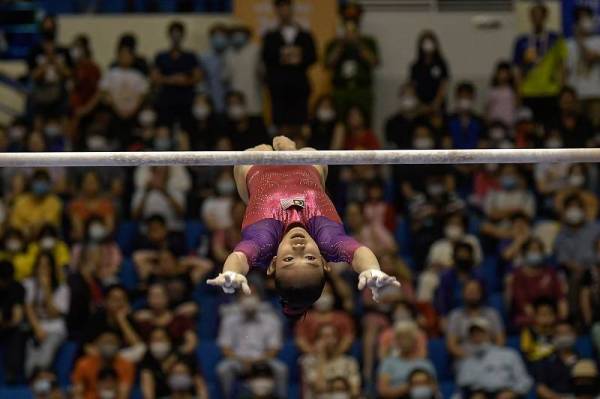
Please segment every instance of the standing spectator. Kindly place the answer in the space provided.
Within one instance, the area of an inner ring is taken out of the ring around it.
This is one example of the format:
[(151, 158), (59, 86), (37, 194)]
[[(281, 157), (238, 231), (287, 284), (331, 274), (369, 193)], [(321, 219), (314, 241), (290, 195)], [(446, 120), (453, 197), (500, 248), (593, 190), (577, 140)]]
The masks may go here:
[(347, 110), (346, 121), (346, 130), (344, 144), (344, 149), (349, 150), (373, 150), (380, 149), (380, 144), (378, 139), (370, 127), (370, 121), (364, 110), (357, 105), (353, 105)]
[(575, 36), (567, 41), (568, 56), (566, 64), (568, 84), (574, 88), (582, 101), (584, 114), (589, 116), (596, 128), (600, 123), (600, 44), (600, 36), (598, 35), (594, 12), (591, 7), (583, 5), (575, 8)]
[(194, 119), (194, 126), (190, 132), (190, 145), (192, 150), (211, 150), (215, 149), (218, 137), (221, 133), (221, 116), (216, 113), (211, 99), (207, 94), (196, 94), (192, 111)]
[(246, 99), (249, 114), (253, 116), (259, 115), (263, 112), (262, 95), (260, 84), (261, 75), (260, 54), (260, 48), (251, 40), (252, 33), (248, 27), (241, 25), (237, 25), (230, 28), (230, 37), (231, 47), (225, 57), (225, 66), (227, 70), (231, 90), (241, 92)]
[(586, 327), (591, 328), (591, 335), (596, 349), (600, 351), (600, 239), (596, 239), (594, 248), (596, 258), (593, 264), (583, 275), (581, 283), (581, 291), (579, 295), (579, 301), (584, 324)]
[(275, 358), (282, 345), (282, 327), (279, 319), (272, 309), (265, 307), (255, 290), (250, 295), (240, 294), (238, 301), (239, 307), (237, 311), (228, 312), (222, 320), (218, 336), (218, 343), (224, 355), (224, 359), (218, 364), (217, 371), (225, 397), (230, 398), (232, 393), (232, 389), (237, 378), (249, 371), (252, 365), (263, 362), (267, 363), (274, 373), (277, 386), (276, 391), (279, 398), (287, 397), (287, 367), (280, 361)]
[(488, 122), (500, 122), (509, 127), (512, 127), (515, 121), (518, 98), (516, 91), (516, 83), (512, 68), (509, 62), (501, 61), (496, 66), (491, 83), (491, 88), (487, 94), (486, 109), (486, 118)]
[(310, 136), (308, 140), (308, 146), (320, 150), (328, 150), (341, 149), (343, 143), (340, 143), (341, 139), (340, 131), (343, 131), (343, 128), (339, 122), (339, 116), (333, 98), (329, 95), (323, 95), (316, 101), (312, 119), (310, 123)]
[(96, 95), (101, 74), (100, 70), (93, 58), (88, 36), (84, 35), (78, 35), (75, 39), (70, 51), (70, 55), (73, 62), (73, 87), (70, 93), (70, 105), (74, 113), (78, 115), (81, 110), (87, 110)]
[(372, 116), (372, 111), (374, 98), (373, 87), (373, 70), (379, 63), (379, 58), (377, 42), (374, 38), (362, 34), (360, 30), (361, 19), (363, 11), (362, 6), (355, 1), (350, 1), (343, 5), (341, 11), (343, 26), (343, 31), (340, 37), (333, 40), (326, 45), (325, 64), (332, 72), (333, 96), (335, 100), (337, 110), (344, 116), (353, 105), (358, 105), (366, 112), (368, 116)]
[(58, 384), (57, 377), (53, 372), (44, 370), (39, 370), (30, 378), (30, 388), (33, 399), (62, 399), (65, 397), (61, 389)]
[[(416, 94), (414, 84), (410, 83), (406, 83), (400, 88), (399, 95), (399, 107), (398, 112), (393, 115), (386, 121), (385, 130), (386, 143), (399, 149), (408, 149), (412, 147), (418, 148), (412, 145), (412, 134), (420, 120), (419, 116), (420, 112), (420, 104)], [(436, 143), (432, 142), (426, 146), (433, 149)]]
[[(123, 47), (129, 49), (134, 56), (134, 68), (144, 75), (144, 76), (148, 76), (150, 71), (148, 65), (146, 58), (137, 53), (137, 37), (132, 33), (128, 32), (121, 35), (117, 44), (117, 55)], [(115, 59), (110, 66), (111, 68), (117, 65), (118, 62)]]
[(417, 43), (417, 58), (410, 67), (410, 79), (415, 88), (418, 99), (428, 113), (433, 113), (445, 110), (448, 81), (450, 77), (449, 69), (441, 51), (439, 40), (433, 31), (425, 31), (420, 34)]
[(135, 378), (135, 365), (121, 355), (119, 353), (121, 342), (118, 335), (113, 332), (99, 330), (98, 336), (94, 342), (94, 353), (83, 356), (76, 363), (72, 374), (73, 388), (73, 394), (75, 399), (102, 399), (98, 392), (103, 390), (106, 380), (106, 370), (111, 369), (113, 374), (112, 376), (116, 384), (116, 398), (125, 398), (129, 397)]
[(478, 148), (485, 132), (485, 127), (482, 119), (475, 113), (474, 104), (476, 93), (475, 86), (470, 82), (463, 82), (457, 85), (455, 93), (456, 108), (455, 113), (449, 120), (449, 133), (453, 149), (473, 149)]
[(506, 338), (502, 319), (496, 310), (485, 305), (483, 287), (480, 281), (473, 279), (464, 284), (463, 293), (463, 306), (455, 309), (449, 313), (446, 330), (446, 344), (450, 353), (457, 359), (461, 359), (470, 354), (474, 349), (470, 346), (469, 335), (469, 326), (472, 324), (473, 320), (482, 319), (488, 323), (490, 337), (494, 345), (503, 346)]
[(201, 67), (205, 75), (205, 92), (210, 95), (213, 102), (214, 108), (217, 113), (223, 113), (225, 109), (225, 105), (226, 95), (229, 90), (229, 85), (226, 67), (226, 55), (230, 42), (230, 38), (228, 29), (223, 23), (217, 23), (210, 27), (209, 31), (210, 49), (200, 55), (200, 59)]
[(571, 148), (576, 148), (590, 146), (594, 135), (594, 129), (589, 118), (579, 110), (577, 92), (571, 87), (565, 86), (560, 91), (558, 97), (558, 113), (550, 114), (553, 116), (545, 120), (549, 122), (548, 129), (558, 131), (563, 141), (562, 147)]
[(306, 124), (308, 119), (308, 102), (311, 90), (307, 72), (309, 67), (315, 63), (317, 57), (314, 40), (310, 32), (303, 29), (293, 18), (293, 0), (274, 0), (275, 11), (278, 19), (278, 26), (266, 34), (263, 38), (262, 59), (266, 69), (266, 83), (270, 93), (274, 126), (296, 126)]
[(457, 376), (457, 384), (463, 390), (467, 397), (478, 394), (488, 397), (505, 398), (516, 398), (527, 394), (533, 383), (520, 356), (515, 350), (498, 346), (492, 343), (487, 321), (477, 319), (472, 321), (469, 327), (469, 340), (473, 351), (458, 365)]
[(10, 262), (4, 261), (0, 261), (0, 313), (2, 317), (2, 322), (0, 325), (0, 336), (4, 353), (3, 358), (4, 377), (7, 384), (16, 384), (22, 376), (24, 370), (23, 357), (25, 346), (26, 337), (20, 327), (24, 318), (24, 306), (25, 292), (23, 286), (15, 280), (14, 275), (15, 271), (13, 266)]
[(224, 135), (230, 142), (231, 147), (235, 150), (242, 151), (246, 149), (251, 148), (269, 141), (269, 136), (262, 117), (258, 116), (252, 116), (249, 114), (244, 95), (240, 92), (229, 92), (226, 97), (226, 121), (224, 131), (219, 133)]
[(167, 125), (172, 127), (175, 123), (179, 123), (185, 130), (189, 130), (193, 123), (192, 118), (192, 107), (194, 100), (194, 87), (201, 79), (202, 75), (197, 58), (192, 52), (184, 50), (182, 46), (185, 35), (185, 27), (181, 22), (176, 21), (169, 24), (168, 31), (171, 48), (156, 55), (151, 76), (152, 83), (158, 87), (158, 92), (156, 105), (158, 113), (158, 125)]
[(549, 10), (543, 2), (536, 2), (530, 7), (529, 16), (532, 27), (532, 32), (517, 37), (514, 48), (513, 62), (517, 69), (517, 79), (520, 93), (523, 98), (523, 104), (532, 110), (537, 121), (544, 121), (556, 112), (556, 99), (559, 92), (564, 83), (564, 62), (566, 58), (566, 49), (564, 41), (557, 32), (548, 31), (546, 25)]
[(327, 393), (332, 383), (337, 379), (343, 378), (347, 380), (350, 386), (350, 397), (354, 397), (360, 394), (361, 381), (358, 362), (353, 358), (344, 354), (340, 346), (340, 333), (334, 325), (330, 324), (324, 324), (319, 329), (317, 337), (317, 342), (315, 346), (315, 352), (304, 356), (300, 361), (303, 373), (303, 398), (309, 399), (318, 398)]
[(67, 337), (67, 327), (65, 321), (65, 317), (69, 310), (70, 294), (68, 286), (60, 281), (60, 273), (51, 255), (47, 253), (41, 253), (38, 257), (33, 272), (33, 276), (25, 280), (23, 284), (25, 289), (25, 312), (28, 322), (32, 329), (33, 333), (27, 344), (25, 362), (26, 376), (31, 377), (36, 369), (48, 369), (52, 366), (56, 353)]

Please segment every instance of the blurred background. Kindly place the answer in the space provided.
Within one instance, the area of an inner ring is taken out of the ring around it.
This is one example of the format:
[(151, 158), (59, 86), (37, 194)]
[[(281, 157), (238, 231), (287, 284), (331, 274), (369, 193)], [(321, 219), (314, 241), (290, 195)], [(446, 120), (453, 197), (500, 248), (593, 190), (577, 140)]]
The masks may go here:
[[(189, 398), (404, 398), (591, 399), (599, 397), (598, 352), (600, 348), (600, 227), (598, 223), (598, 170), (596, 164), (365, 166), (331, 168), (326, 187), (349, 232), (376, 253), (384, 271), (402, 281), (402, 288), (386, 290), (380, 303), (355, 288), (358, 280), (347, 264), (334, 264), (323, 294), (306, 316), (294, 323), (284, 318), (271, 281), (255, 271), (249, 275), (253, 295), (232, 297), (208, 286), (239, 239), (245, 205), (238, 198), (230, 167), (182, 167), (1, 169), (0, 178), (0, 398), (62, 399)], [(57, 0), (35, 1), (0, 0), (0, 152), (94, 151), (243, 150), (284, 134), (301, 146), (343, 150), (597, 147), (600, 142), (600, 2), (595, 0), (531, 1), (491, 0)]]

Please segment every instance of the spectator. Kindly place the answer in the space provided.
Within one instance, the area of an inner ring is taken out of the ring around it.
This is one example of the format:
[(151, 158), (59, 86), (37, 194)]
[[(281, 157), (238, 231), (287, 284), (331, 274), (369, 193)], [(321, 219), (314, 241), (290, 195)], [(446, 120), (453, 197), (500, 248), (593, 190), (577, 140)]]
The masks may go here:
[(230, 35), (231, 47), (225, 56), (225, 68), (226, 68), (231, 90), (243, 93), (246, 100), (249, 115), (254, 116), (260, 115), (263, 111), (262, 98), (260, 83), (262, 72), (260, 62), (260, 50), (256, 44), (252, 41), (252, 33), (248, 27), (243, 25), (236, 25), (230, 28)]
[(274, 399), (276, 398), (274, 390), (275, 388), (275, 384), (273, 372), (266, 364), (257, 364), (252, 366), (251, 370), (246, 378), (247, 389), (239, 397), (244, 398), (269, 399)]
[(344, 149), (349, 150), (375, 150), (380, 148), (380, 144), (379, 141), (369, 126), (370, 122), (364, 110), (356, 105), (349, 107), (346, 118), (346, 130), (344, 144)]
[(514, 48), (513, 62), (517, 69), (517, 79), (520, 93), (523, 98), (523, 104), (532, 110), (536, 120), (545, 121), (549, 115), (554, 115), (556, 111), (556, 99), (564, 81), (564, 62), (566, 58), (566, 50), (564, 41), (557, 32), (547, 30), (546, 26), (549, 10), (543, 2), (537, 2), (530, 7), (529, 16), (532, 27), (532, 32), (517, 37)]
[(25, 346), (26, 337), (23, 333), (20, 327), (24, 318), (24, 306), (25, 292), (23, 286), (15, 280), (14, 276), (15, 270), (12, 264), (7, 261), (0, 261), (0, 309), (3, 322), (0, 325), (0, 336), (3, 348), (3, 358), (4, 378), (6, 383), (10, 385), (18, 383), (23, 374), (23, 357)]
[(558, 131), (563, 141), (562, 146), (568, 148), (577, 148), (591, 146), (594, 133), (594, 129), (590, 119), (579, 111), (577, 93), (572, 87), (565, 86), (560, 91), (558, 97), (558, 113), (553, 113), (551, 118), (547, 118), (549, 123), (549, 129)]
[(116, 389), (116, 397), (123, 398), (129, 397), (135, 378), (135, 368), (134, 364), (124, 358), (119, 352), (121, 341), (118, 335), (113, 332), (101, 330), (96, 330), (100, 332), (94, 342), (94, 349), (93, 354), (86, 354), (77, 361), (72, 375), (73, 387), (73, 394), (75, 398), (90, 399), (97, 399), (101, 398), (100, 391), (109, 390), (114, 394)]
[(272, 370), (275, 376), (277, 397), (282, 398), (287, 396), (287, 367), (280, 361), (275, 358), (282, 345), (282, 329), (281, 322), (270, 307), (262, 302), (255, 290), (252, 295), (239, 294), (238, 303), (238, 310), (224, 314), (219, 330), (218, 343), (224, 355), (224, 359), (218, 364), (217, 371), (225, 397), (230, 398), (232, 393), (232, 389), (237, 378), (248, 372), (253, 364), (266, 362)]
[[(530, 219), (526, 214), (517, 213), (511, 217), (510, 227), (507, 231), (506, 237), (500, 242), (499, 247), (502, 260), (508, 264), (507, 269), (516, 269), (523, 260), (521, 254), (525, 244), (533, 238), (533, 230)], [(548, 254), (548, 250), (541, 253), (544, 255)]]
[(137, 251), (134, 254), (134, 260), (135, 260), (137, 252), (147, 250), (155, 252), (163, 250), (167, 250), (176, 257), (183, 256), (185, 253), (185, 248), (182, 242), (180, 235), (175, 232), (169, 231), (165, 218), (160, 215), (157, 214), (149, 216), (140, 230), (140, 235), (136, 240), (135, 247)]
[(276, 126), (296, 126), (306, 124), (308, 119), (308, 100), (311, 92), (307, 72), (308, 68), (315, 63), (317, 57), (314, 40), (311, 33), (303, 29), (298, 23), (294, 21), (293, 0), (274, 0), (275, 11), (278, 21), (278, 25), (275, 29), (268, 31), (263, 38), (262, 59), (265, 66), (266, 84), (270, 93), (273, 121)]
[(474, 112), (474, 103), (476, 95), (475, 86), (469, 82), (462, 82), (457, 87), (455, 92), (456, 112), (449, 120), (449, 133), (453, 149), (473, 149), (478, 148), (485, 132), (485, 127), (483, 122), (479, 116)]
[(410, 79), (416, 90), (417, 97), (427, 113), (433, 113), (445, 110), (448, 85), (448, 81), (450, 77), (449, 69), (442, 53), (440, 44), (436, 34), (432, 31), (425, 31), (420, 34), (417, 43), (417, 60), (411, 65), (410, 72)]
[(346, 114), (352, 106), (358, 105), (371, 117), (374, 98), (373, 87), (373, 70), (379, 63), (379, 56), (377, 42), (374, 38), (361, 33), (360, 27), (363, 10), (362, 6), (355, 1), (351, 1), (342, 6), (341, 15), (343, 26), (343, 31), (340, 37), (332, 40), (327, 44), (325, 54), (325, 63), (332, 73), (333, 94), (338, 112), (342, 115)]
[(41, 227), (47, 223), (60, 228), (61, 223), (62, 203), (58, 197), (52, 191), (50, 177), (47, 170), (39, 169), (34, 172), (29, 183), (29, 190), (16, 197), (13, 206), (9, 222), (11, 226), (22, 231), (30, 237), (38, 234)]
[(183, 49), (182, 45), (185, 35), (185, 27), (180, 21), (169, 23), (168, 32), (171, 48), (156, 55), (151, 76), (152, 83), (158, 87), (158, 92), (156, 105), (158, 114), (158, 125), (166, 125), (171, 127), (178, 123), (188, 132), (193, 124), (191, 118), (191, 111), (194, 100), (194, 87), (201, 79), (202, 75), (197, 58), (193, 53)]
[(33, 272), (33, 276), (25, 280), (23, 284), (25, 289), (25, 313), (28, 322), (32, 329), (33, 335), (27, 342), (25, 361), (25, 371), (27, 376), (31, 377), (36, 369), (46, 370), (52, 366), (56, 353), (67, 337), (67, 327), (65, 321), (65, 317), (69, 310), (70, 294), (68, 286), (60, 281), (61, 275), (51, 254), (43, 252), (38, 257)]
[(600, 240), (596, 239), (594, 248), (596, 258), (593, 264), (583, 275), (581, 283), (581, 290), (579, 294), (579, 300), (583, 322), (586, 327), (591, 327), (591, 336), (597, 350), (600, 350)]
[(70, 106), (77, 116), (81, 110), (87, 110), (96, 95), (101, 75), (100, 69), (94, 60), (88, 36), (84, 35), (80, 35), (75, 38), (69, 53), (73, 63), (73, 87), (70, 92)]
[(534, 321), (534, 303), (541, 298), (552, 298), (558, 305), (558, 312), (561, 319), (567, 318), (568, 312), (568, 305), (566, 295), (567, 287), (566, 282), (558, 272), (548, 264), (544, 247), (542, 241), (536, 238), (531, 238), (522, 245), (519, 267), (515, 269), (510, 277), (508, 286), (506, 288), (506, 294), (509, 301), (513, 324), (519, 327), (530, 326)]
[(225, 128), (223, 133), (231, 143), (231, 147), (235, 150), (242, 151), (251, 148), (269, 141), (269, 137), (265, 126), (262, 117), (258, 116), (249, 116), (246, 104), (246, 100), (241, 92), (229, 92), (226, 97), (226, 108), (227, 116)]
[(340, 342), (341, 335), (337, 328), (332, 324), (322, 324), (318, 331), (315, 347), (315, 352), (304, 356), (300, 361), (303, 374), (303, 397), (308, 399), (313, 398), (319, 398), (324, 394), (328, 393), (332, 384), (338, 379), (345, 379), (348, 383), (350, 397), (354, 397), (360, 394), (361, 381), (358, 362), (350, 356), (344, 355)]
[(62, 399), (65, 397), (60, 387), (59, 387), (56, 375), (50, 371), (40, 370), (35, 373), (30, 380), (30, 389), (33, 399)]
[(223, 263), (236, 246), (241, 240), (241, 228), (246, 208), (244, 202), (240, 200), (236, 200), (231, 207), (231, 212), (232, 222), (231, 226), (215, 230), (212, 235), (211, 240), (211, 255), (219, 265)]
[(203, 380), (197, 370), (196, 370), (187, 363), (183, 361), (178, 361), (170, 367), (168, 378), (168, 382), (171, 392), (170, 399), (208, 399), (208, 394)]
[(98, 373), (97, 392), (96, 396), (100, 399), (107, 397), (112, 398), (118, 398), (120, 394), (119, 380), (119, 376), (116, 370), (109, 366), (102, 369)]
[(430, 375), (435, 376), (435, 370), (432, 364), (429, 360), (418, 357), (413, 350), (417, 339), (418, 331), (416, 324), (409, 322), (405, 322), (407, 326), (400, 329), (396, 336), (397, 351), (394, 352), (389, 356), (380, 364), (378, 372), (377, 391), (381, 398), (392, 398), (409, 396), (410, 390), (409, 378), (415, 370), (426, 370)]
[(566, 62), (566, 71), (569, 85), (575, 89), (581, 99), (584, 113), (589, 116), (595, 127), (599, 125), (600, 111), (598, 107), (598, 99), (600, 99), (600, 80), (597, 78), (600, 71), (598, 62), (600, 61), (600, 36), (598, 35), (594, 12), (591, 7), (583, 5), (576, 7), (574, 11), (575, 17), (575, 36), (567, 41), (568, 56)]
[(218, 136), (221, 132), (221, 117), (215, 112), (214, 105), (211, 98), (205, 94), (198, 94), (195, 98), (192, 112), (194, 119), (194, 126), (190, 132), (190, 144), (192, 150), (211, 150), (215, 148)]
[(491, 88), (487, 95), (486, 108), (486, 118), (488, 122), (500, 122), (507, 126), (513, 126), (515, 121), (517, 106), (518, 96), (516, 92), (516, 86), (515, 77), (513, 73), (512, 67), (509, 62), (501, 61), (496, 66), (491, 83)]
[(537, 396), (541, 399), (552, 399), (570, 394), (574, 391), (571, 376), (572, 370), (578, 360), (578, 355), (574, 348), (576, 340), (576, 333), (573, 326), (567, 322), (559, 322), (556, 327), (553, 342), (556, 352), (549, 357), (533, 364), (532, 372), (536, 382), (536, 390)]
[(600, 391), (598, 380), (599, 375), (597, 365), (593, 360), (584, 359), (577, 362), (573, 368), (571, 374), (573, 381), (573, 389), (576, 399), (588, 399), (597, 397)]
[(384, 199), (384, 187), (381, 181), (374, 180), (367, 186), (367, 200), (363, 207), (363, 214), (365, 218), (365, 223), (361, 231), (361, 236), (371, 241), (380, 243), (372, 248), (375, 254), (381, 256), (387, 253), (395, 251), (397, 246), (392, 234), (395, 230), (396, 220), (396, 214), (393, 206)]
[(62, 282), (64, 278), (64, 268), (67, 267), (70, 261), (69, 250), (67, 243), (60, 238), (58, 230), (54, 226), (46, 225), (41, 228), (37, 238), (37, 242), (30, 243), (31, 251), (37, 256), (42, 252), (46, 252), (53, 258), (53, 262), (55, 262), (59, 278)]
[(91, 218), (96, 217), (100, 219), (106, 235), (110, 234), (114, 229), (115, 225), (115, 210), (112, 202), (102, 191), (102, 183), (100, 177), (97, 172), (90, 170), (85, 173), (81, 179), (79, 194), (69, 204), (68, 209), (71, 225), (72, 235), (74, 239), (83, 239), (86, 234), (85, 228)]
[(469, 337), (469, 328), (474, 320), (485, 320), (489, 328), (488, 332), (493, 343), (498, 346), (504, 346), (506, 338), (504, 326), (500, 314), (494, 309), (485, 305), (484, 288), (480, 281), (473, 279), (465, 283), (463, 289), (463, 306), (454, 309), (448, 316), (446, 331), (446, 344), (450, 353), (457, 359), (461, 359), (470, 355), (474, 349), (470, 344)]
[(310, 136), (307, 143), (310, 147), (321, 150), (336, 149), (341, 149), (343, 145), (342, 140), (343, 128), (339, 121), (339, 116), (334, 103), (333, 97), (327, 95), (323, 95), (316, 101), (312, 120), (310, 123)]
[[(417, 316), (417, 307), (406, 301), (401, 300), (395, 304), (391, 314), (391, 319), (394, 324), (388, 327), (380, 333), (378, 338), (377, 359), (380, 361), (399, 350), (396, 345), (396, 334), (401, 333), (403, 329), (412, 328), (410, 323), (417, 323), (422, 322), (424, 318)], [(419, 324), (415, 345), (411, 353), (412, 356), (419, 358), (427, 358), (427, 343), (428, 339), (425, 331)]]
[(554, 209), (557, 214), (562, 214), (564, 211), (564, 200), (573, 194), (577, 194), (583, 200), (586, 218), (589, 222), (595, 220), (598, 213), (598, 199), (595, 193), (590, 190), (590, 186), (594, 180), (593, 171), (587, 164), (572, 164), (568, 166), (565, 185), (557, 192), (554, 198)]
[(489, 397), (504, 398), (513, 398), (526, 395), (533, 383), (519, 354), (512, 349), (499, 346), (492, 344), (487, 321), (480, 319), (475, 319), (471, 323), (468, 330), (470, 344), (473, 350), (458, 366), (457, 375), (457, 384), (463, 390), (467, 397), (474, 397), (479, 394)]
[(214, 194), (206, 199), (202, 204), (201, 213), (202, 219), (204, 223), (210, 231), (230, 228), (233, 224), (232, 215), (231, 211), (234, 203), (234, 198), (236, 194), (236, 188), (231, 169), (223, 168), (214, 185), (216, 189)]
[(426, 147), (430, 149), (434, 148), (435, 144), (432, 139), (431, 142), (420, 141), (421, 145), (415, 145), (412, 141), (411, 134), (421, 121), (420, 114), (421, 105), (417, 97), (415, 85), (411, 83), (407, 83), (401, 86), (399, 93), (399, 110), (386, 121), (385, 130), (386, 143), (399, 149), (404, 149)]
[(411, 373), (408, 380), (409, 388), (409, 398), (416, 398), (431, 399), (438, 398), (440, 395), (435, 377), (433, 374), (426, 370), (421, 370), (417, 369)]
[(447, 215), (444, 230), (444, 237), (434, 242), (429, 251), (427, 258), (427, 265), (439, 269), (445, 269), (453, 267), (453, 255), (454, 245), (458, 242), (465, 242), (470, 244), (474, 250), (474, 258), (475, 264), (479, 264), (483, 261), (481, 247), (477, 237), (467, 232), (468, 228), (468, 221), (467, 217), (464, 213), (458, 212)]
[[(137, 53), (137, 40), (136, 36), (132, 33), (125, 33), (120, 36), (117, 46), (117, 54), (119, 54), (122, 48), (126, 48), (133, 54), (134, 58), (133, 67), (145, 76), (148, 76), (150, 71), (146, 60), (144, 57)], [(111, 68), (115, 67), (118, 63), (115, 59), (110, 66)]]
[(554, 351), (553, 338), (557, 321), (557, 311), (556, 302), (550, 298), (540, 298), (532, 305), (533, 309), (533, 321), (532, 325), (524, 328), (521, 332), (520, 343), (521, 351), (529, 362), (533, 362), (541, 360), (551, 355)]
[(230, 44), (230, 33), (227, 27), (222, 23), (216, 23), (210, 27), (209, 32), (210, 48), (200, 56), (201, 67), (205, 75), (206, 92), (213, 101), (214, 108), (217, 113), (222, 113), (225, 111), (226, 95), (229, 90), (229, 85), (226, 67), (226, 54)]

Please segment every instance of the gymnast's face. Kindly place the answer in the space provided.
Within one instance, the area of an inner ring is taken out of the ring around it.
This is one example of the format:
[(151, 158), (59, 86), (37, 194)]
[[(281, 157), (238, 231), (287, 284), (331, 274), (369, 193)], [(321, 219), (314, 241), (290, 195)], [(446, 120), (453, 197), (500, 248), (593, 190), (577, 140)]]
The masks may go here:
[(323, 269), (328, 270), (327, 264), (322, 256), (316, 243), (304, 228), (300, 227), (296, 227), (291, 229), (285, 234), (280, 243), (278, 248), (277, 255), (269, 267), (268, 274), (277, 273), (277, 277), (281, 279), (295, 279), (304, 280), (321, 279), (323, 276)]

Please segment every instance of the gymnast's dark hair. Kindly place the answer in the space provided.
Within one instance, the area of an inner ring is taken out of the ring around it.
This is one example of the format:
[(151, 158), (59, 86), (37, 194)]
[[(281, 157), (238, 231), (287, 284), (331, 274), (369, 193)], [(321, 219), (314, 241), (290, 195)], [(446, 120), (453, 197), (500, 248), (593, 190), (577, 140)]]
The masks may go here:
[(283, 308), (284, 315), (291, 321), (296, 321), (302, 318), (310, 308), (315, 301), (320, 297), (324, 288), (326, 281), (325, 273), (321, 280), (315, 283), (302, 286), (285, 284), (281, 280), (277, 279), (274, 273), (275, 286), (276, 292), (280, 298), (280, 301)]

